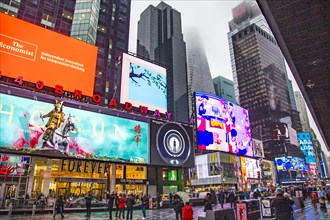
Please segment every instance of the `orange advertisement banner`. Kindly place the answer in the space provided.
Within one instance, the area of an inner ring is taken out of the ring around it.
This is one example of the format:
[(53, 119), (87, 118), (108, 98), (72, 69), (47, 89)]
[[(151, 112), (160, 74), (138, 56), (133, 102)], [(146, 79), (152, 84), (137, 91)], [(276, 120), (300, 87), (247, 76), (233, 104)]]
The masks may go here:
[(22, 76), (24, 81), (35, 83), (40, 80), (47, 86), (52, 87), (59, 85), (63, 86), (64, 90), (73, 92), (76, 89), (82, 91), (83, 95), (93, 96), (96, 64), (97, 52), (97, 47), (83, 42), (73, 38), (68, 37), (10, 16), (0, 13), (0, 70), (2, 75), (14, 78)]

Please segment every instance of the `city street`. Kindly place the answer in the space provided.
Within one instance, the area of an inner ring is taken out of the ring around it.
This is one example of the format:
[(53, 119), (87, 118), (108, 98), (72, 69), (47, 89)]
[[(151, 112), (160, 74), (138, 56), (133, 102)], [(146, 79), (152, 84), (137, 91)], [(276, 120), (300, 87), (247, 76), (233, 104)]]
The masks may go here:
[[(304, 209), (296, 210), (294, 215), (296, 220), (309, 220), (313, 219), (318, 220), (330, 220), (329, 204), (327, 204), (328, 209), (326, 212), (322, 211), (318, 208), (314, 208), (308, 203)], [(152, 220), (175, 220), (175, 214), (173, 209), (162, 209), (158, 210), (147, 210), (147, 218), (145, 219)], [(94, 219), (96, 220), (109, 219), (109, 214), (106, 212), (93, 212), (90, 218), (85, 217), (85, 212), (80, 212), (78, 213), (65, 213), (65, 219), (79, 220), (86, 219)], [(39, 219), (48, 220), (52, 219), (52, 214), (50, 213), (48, 214), (38, 214), (34, 216), (28, 215), (13, 215), (12, 218), (8, 218), (8, 216), (1, 216), (1, 220), (6, 220), (13, 219), (11, 220)], [(202, 205), (201, 206), (193, 207), (194, 211), (194, 219), (198, 220), (198, 216), (205, 216)], [(142, 219), (142, 214), (141, 210), (134, 210), (133, 219), (138, 220)], [(220, 209), (220, 205), (216, 205), (213, 209)], [(60, 215), (56, 215), (56, 219), (61, 219)], [(231, 206), (228, 204), (226, 204), (225, 208), (229, 208)], [(126, 212), (125, 215), (126, 218)]]

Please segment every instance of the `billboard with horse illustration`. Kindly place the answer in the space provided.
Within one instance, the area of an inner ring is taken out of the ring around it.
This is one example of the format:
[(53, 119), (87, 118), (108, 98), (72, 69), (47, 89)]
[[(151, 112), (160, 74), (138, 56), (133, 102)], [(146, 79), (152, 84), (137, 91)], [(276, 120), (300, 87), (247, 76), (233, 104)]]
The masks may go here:
[(0, 94), (0, 121), (1, 125), (0, 130), (0, 151), (13, 151), (36, 155), (62, 156), (69, 157), (107, 160), (114, 161), (138, 163), (149, 163), (149, 127), (148, 123), (140, 121), (92, 112), (64, 106), (66, 102), (54, 101), (54, 104), (3, 94)]

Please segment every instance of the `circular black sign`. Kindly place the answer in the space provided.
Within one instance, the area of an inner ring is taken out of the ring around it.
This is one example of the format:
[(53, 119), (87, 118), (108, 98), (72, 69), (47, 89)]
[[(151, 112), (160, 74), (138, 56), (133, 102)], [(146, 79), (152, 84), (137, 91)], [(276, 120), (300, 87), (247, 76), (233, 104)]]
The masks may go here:
[(172, 123), (167, 123), (162, 125), (159, 129), (157, 133), (156, 140), (157, 149), (161, 157), (167, 164), (179, 166), (183, 165), (189, 158), (191, 152), (190, 145), (190, 140), (188, 135), (185, 129), (181, 125)]

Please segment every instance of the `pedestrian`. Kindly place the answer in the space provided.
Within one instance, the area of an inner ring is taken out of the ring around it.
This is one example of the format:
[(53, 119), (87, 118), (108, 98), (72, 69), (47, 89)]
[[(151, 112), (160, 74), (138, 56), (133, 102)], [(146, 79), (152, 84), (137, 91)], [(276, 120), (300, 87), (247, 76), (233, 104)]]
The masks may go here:
[(225, 195), (224, 191), (222, 189), (218, 195), (218, 199), (220, 204), (221, 204), (221, 208), (223, 208), (224, 207)]
[(157, 203), (157, 209), (160, 209), (161, 208), (161, 204), (162, 198), (160, 194), (161, 193), (157, 193), (156, 199)]
[(142, 219), (146, 219), (146, 207), (148, 206), (149, 200), (146, 194), (145, 193), (141, 199), (141, 206), (143, 217)]
[(275, 208), (275, 219), (278, 220), (290, 220), (291, 218), (292, 206), (294, 203), (290, 198), (286, 197), (284, 197), (284, 192), (281, 188), (277, 188), (275, 192), (276, 196), (271, 202), (271, 207)]
[(204, 212), (206, 212), (208, 210), (212, 210), (211, 197), (212, 197), (210, 193), (207, 193), (206, 197), (204, 199), (205, 204), (204, 205)]
[(126, 218), (128, 220), (132, 220), (133, 216), (133, 210), (135, 202), (135, 198), (133, 194), (134, 193), (131, 193), (126, 200), (127, 213)]
[(55, 205), (55, 207), (53, 213), (53, 218), (54, 220), (58, 212), (59, 213), (60, 213), (63, 220), (64, 217), (63, 212), (63, 208), (64, 204), (63, 197), (62, 195), (59, 195), (56, 200)]
[(115, 196), (115, 200), (116, 212), (115, 217), (118, 218), (119, 208), (118, 206), (120, 202), (120, 199), (116, 191)]
[(181, 220), (182, 220), (182, 209), (184, 205), (182, 200), (180, 196), (176, 194), (174, 196), (173, 207), (174, 205), (174, 210), (176, 214), (176, 220), (179, 220), (179, 216)]
[(119, 202), (118, 206), (119, 212), (119, 218), (120, 220), (122, 215), (124, 217), (121, 219), (125, 219), (125, 205), (126, 201), (123, 194), (120, 193), (119, 196)]
[(113, 207), (115, 202), (116, 196), (115, 198), (115, 194), (113, 191), (111, 194), (107, 194), (108, 204), (109, 215), (109, 219), (112, 220), (112, 215)]
[(88, 191), (87, 195), (85, 196), (86, 204), (86, 209), (87, 213), (85, 217), (90, 217), (91, 215), (91, 206), (92, 196), (91, 191)]
[(169, 208), (172, 208), (173, 196), (172, 192), (170, 192), (169, 195)]
[(192, 206), (189, 205), (189, 202), (186, 202), (186, 205), (183, 207), (182, 212), (182, 220), (193, 220), (193, 211)]
[(231, 207), (232, 209), (234, 205), (235, 208), (235, 196), (236, 198), (234, 190), (231, 190), (231, 191), (228, 196), (229, 201), (231, 205)]
[[(294, 212), (292, 205), (290, 205), (291, 211), (290, 220), (293, 220), (294, 218), (293, 214)], [(288, 193), (284, 193), (283, 196), (290, 199), (290, 195)]]
[(213, 204), (217, 204), (217, 200), (215, 191), (212, 187), (210, 190), (211, 198), (211, 203)]

